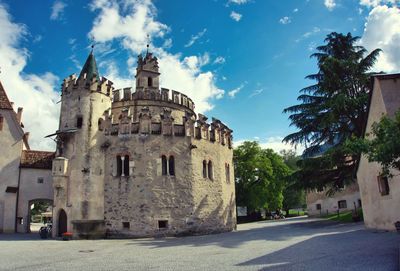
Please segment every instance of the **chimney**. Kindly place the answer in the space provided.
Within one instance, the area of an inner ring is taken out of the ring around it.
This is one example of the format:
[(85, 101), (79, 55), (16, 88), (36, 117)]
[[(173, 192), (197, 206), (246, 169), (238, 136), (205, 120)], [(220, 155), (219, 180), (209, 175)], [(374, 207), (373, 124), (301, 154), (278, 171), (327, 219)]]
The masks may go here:
[(19, 124), (21, 124), (22, 116), (23, 109), (22, 107), (18, 107), (17, 116), (18, 125)]

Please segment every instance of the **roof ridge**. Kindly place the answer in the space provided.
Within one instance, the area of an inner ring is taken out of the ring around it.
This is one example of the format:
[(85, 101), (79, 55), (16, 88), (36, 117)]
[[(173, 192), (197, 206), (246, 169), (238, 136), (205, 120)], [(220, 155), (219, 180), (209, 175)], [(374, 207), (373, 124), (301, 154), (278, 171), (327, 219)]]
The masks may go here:
[(13, 108), (9, 99), (1, 82), (0, 80), (0, 109), (4, 109), (13, 110)]

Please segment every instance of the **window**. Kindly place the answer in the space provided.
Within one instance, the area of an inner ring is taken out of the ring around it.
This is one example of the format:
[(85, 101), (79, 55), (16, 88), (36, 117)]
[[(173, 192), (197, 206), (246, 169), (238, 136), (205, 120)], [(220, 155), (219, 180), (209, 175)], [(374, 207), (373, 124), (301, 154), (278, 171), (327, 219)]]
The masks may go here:
[(230, 183), (230, 165), (226, 163), (225, 166), (226, 181), (228, 183)]
[(162, 155), (161, 159), (162, 161), (162, 175), (165, 175), (163, 176), (167, 175), (167, 159), (165, 155)]
[(387, 195), (389, 194), (390, 190), (388, 181), (388, 177), (386, 176), (378, 176), (378, 182), (379, 192), (380, 192), (382, 196)]
[(212, 161), (209, 161), (208, 164), (208, 177), (211, 181), (213, 178), (213, 170)]
[(159, 220), (158, 223), (158, 228), (160, 229), (167, 228), (168, 226), (168, 220)]
[(77, 128), (81, 128), (83, 124), (83, 118), (84, 117), (81, 116), (77, 117), (77, 126), (76, 124)]
[(130, 227), (130, 222), (122, 222), (124, 230), (125, 229), (129, 229)]
[(153, 86), (153, 79), (150, 77), (148, 77), (148, 86), (151, 87)]
[(129, 171), (129, 155), (122, 156), (118, 155), (117, 155), (117, 176), (129, 176), (130, 172)]
[(104, 127), (103, 122), (104, 122), (102, 118), (99, 118), (98, 123), (98, 129), (99, 131), (103, 131)]
[(40, 177), (37, 179), (37, 183), (41, 184), (44, 183), (44, 178), (43, 177)]
[(361, 199), (358, 199), (358, 205), (361, 209), (362, 205)]
[(175, 176), (175, 169), (174, 156), (170, 156), (169, 159), (169, 175), (171, 176)]
[(117, 176), (121, 176), (122, 174), (122, 160), (120, 155), (118, 155), (117, 158)]
[(341, 209), (346, 209), (347, 208), (347, 204), (346, 200), (342, 200), (338, 201), (338, 208)]
[(316, 208), (317, 210), (321, 210), (321, 204), (316, 204)]
[(203, 160), (203, 178), (207, 178), (207, 164), (206, 160)]
[(129, 156), (127, 155), (125, 155), (123, 163), (124, 167), (124, 174), (125, 176), (129, 176), (130, 175), (129, 172)]
[(0, 115), (0, 131), (4, 130), (3, 129), (4, 117)]

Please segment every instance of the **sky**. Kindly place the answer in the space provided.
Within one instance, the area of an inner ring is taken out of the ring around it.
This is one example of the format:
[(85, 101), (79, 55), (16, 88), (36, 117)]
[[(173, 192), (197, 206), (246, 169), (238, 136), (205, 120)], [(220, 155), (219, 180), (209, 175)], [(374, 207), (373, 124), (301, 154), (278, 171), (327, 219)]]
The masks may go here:
[[(23, 119), (25, 130), (30, 132), (31, 149), (54, 150), (54, 141), (43, 137), (58, 130), (60, 87), (63, 79), (74, 73), (78, 74), (90, 51), (90, 45), (95, 44), (94, 51), (101, 75), (114, 82), (116, 88), (133, 87), (137, 55), (146, 51), (146, 44), (150, 43), (150, 49), (159, 59), (161, 86), (185, 93), (195, 101), (197, 113), (220, 119), (234, 131), (234, 141), (236, 145), (245, 140), (258, 140), (263, 147), (277, 150), (295, 148), (281, 143), (283, 137), (297, 130), (289, 124), (288, 115), (282, 113), (284, 108), (296, 104), (299, 90), (314, 83), (303, 78), (317, 71), (316, 60), (310, 57), (316, 47), (323, 44), (326, 35), (334, 31), (360, 37), (359, 43), (370, 51), (376, 48), (384, 50), (373, 70), (391, 73), (400, 72), (400, 0), (205, 0), (199, 1), (163, 0), (43, 0), (37, 1), (15, 0), (0, 0), (0, 79), (15, 107), (24, 107)], [(297, 146), (297, 151), (301, 152), (303, 146)]]

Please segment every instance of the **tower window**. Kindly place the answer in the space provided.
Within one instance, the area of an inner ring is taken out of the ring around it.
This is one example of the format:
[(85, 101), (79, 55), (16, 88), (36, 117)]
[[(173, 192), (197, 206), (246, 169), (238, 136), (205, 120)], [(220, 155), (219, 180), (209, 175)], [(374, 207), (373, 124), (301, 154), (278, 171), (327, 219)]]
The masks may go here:
[(151, 87), (153, 86), (153, 78), (152, 77), (148, 77), (148, 86)]
[(98, 129), (99, 131), (103, 131), (104, 127), (103, 123), (103, 119), (101, 118), (99, 118), (98, 123)]
[(122, 172), (122, 161), (121, 156), (118, 155), (117, 158), (117, 176), (121, 176)]
[(162, 161), (162, 175), (165, 175), (163, 176), (167, 175), (167, 159), (165, 155), (162, 155), (161, 159)]
[(168, 220), (159, 220), (158, 223), (158, 228), (160, 229), (164, 229), (168, 227)]
[(124, 168), (124, 174), (125, 176), (129, 176), (129, 156), (127, 155), (125, 155), (124, 164), (123, 162)]
[(227, 183), (230, 183), (230, 166), (229, 164), (225, 164), (225, 168), (226, 180)]
[(170, 156), (169, 159), (169, 175), (171, 176), (175, 176), (175, 169), (174, 156)]
[(117, 156), (117, 176), (129, 176), (129, 155), (122, 156), (118, 155)]
[(203, 178), (207, 178), (207, 164), (206, 160), (203, 160)]
[(388, 181), (388, 177), (386, 176), (378, 176), (378, 182), (379, 192), (380, 192), (382, 196), (387, 195), (389, 194), (390, 190)]
[(211, 181), (213, 178), (213, 168), (212, 161), (209, 161), (208, 164), (208, 177)]
[(76, 124), (77, 128), (81, 128), (83, 124), (83, 118), (84, 117), (81, 116), (77, 117), (77, 126)]

